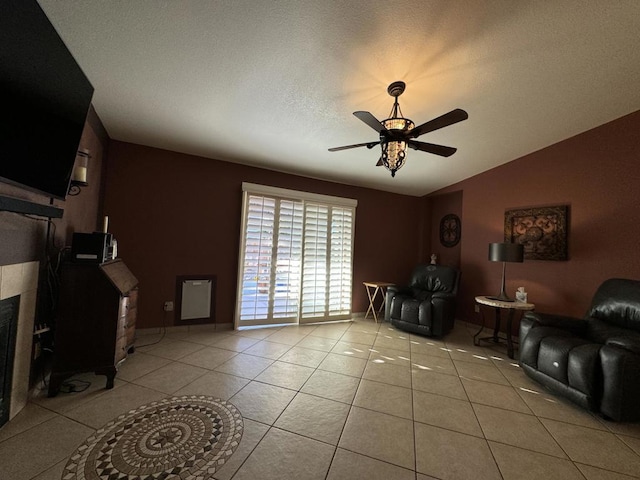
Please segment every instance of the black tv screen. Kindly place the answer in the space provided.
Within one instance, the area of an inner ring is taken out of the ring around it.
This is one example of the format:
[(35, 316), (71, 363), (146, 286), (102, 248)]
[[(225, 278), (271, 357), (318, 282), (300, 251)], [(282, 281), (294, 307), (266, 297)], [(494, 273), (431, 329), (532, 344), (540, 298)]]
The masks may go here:
[(80, 140), (94, 89), (37, 2), (33, 0), (0, 0), (0, 180), (63, 200), (67, 193)]

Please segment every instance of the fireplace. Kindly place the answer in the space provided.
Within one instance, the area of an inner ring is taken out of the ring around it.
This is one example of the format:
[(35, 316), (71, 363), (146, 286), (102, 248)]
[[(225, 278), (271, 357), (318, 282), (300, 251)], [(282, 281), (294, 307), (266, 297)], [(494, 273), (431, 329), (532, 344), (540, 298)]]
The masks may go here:
[(9, 419), (10, 406), (15, 348), (18, 319), (18, 315), (20, 300), (20, 296), (15, 296), (0, 301), (0, 426), (4, 425)]
[[(4, 389), (2, 393), (2, 415), (11, 419), (26, 406), (29, 393), (29, 382), (32, 353), (33, 332), (37, 293), (39, 262), (27, 262), (18, 264), (0, 266), (0, 301), (2, 305), (3, 317), (10, 311), (13, 319), (6, 323), (2, 322), (0, 337), (4, 337), (6, 331), (14, 331), (9, 336), (14, 338), (7, 341), (0, 339), (0, 365), (2, 380), (0, 387)], [(12, 346), (13, 354), (8, 350)]]

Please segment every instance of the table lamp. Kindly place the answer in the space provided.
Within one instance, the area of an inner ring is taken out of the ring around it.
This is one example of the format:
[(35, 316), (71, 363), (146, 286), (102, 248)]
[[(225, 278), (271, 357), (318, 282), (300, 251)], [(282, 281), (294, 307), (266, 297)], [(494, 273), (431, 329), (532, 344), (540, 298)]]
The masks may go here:
[(498, 296), (488, 297), (489, 299), (509, 302), (515, 301), (509, 298), (505, 291), (505, 278), (506, 262), (523, 262), (524, 258), (524, 246), (520, 244), (508, 243), (490, 243), (489, 248), (488, 257), (489, 261), (499, 262), (499, 261), (503, 262), (501, 290)]

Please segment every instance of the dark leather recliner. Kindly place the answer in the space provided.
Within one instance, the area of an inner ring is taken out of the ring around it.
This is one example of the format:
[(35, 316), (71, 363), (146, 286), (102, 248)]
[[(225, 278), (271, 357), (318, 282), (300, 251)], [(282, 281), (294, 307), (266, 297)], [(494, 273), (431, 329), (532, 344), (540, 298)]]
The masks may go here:
[(621, 279), (609, 279), (600, 286), (593, 297), (591, 305), (584, 319), (528, 312), (523, 317), (520, 327), (520, 355), (519, 362), (525, 373), (553, 391), (590, 410), (617, 421), (640, 421), (640, 281)]
[(451, 267), (427, 264), (423, 264), (416, 267), (413, 271), (409, 285), (404, 287), (396, 286), (389, 286), (386, 293), (385, 319), (398, 328), (415, 333), (430, 336), (443, 336), (453, 328), (456, 310), (456, 302), (460, 273), (457, 269)]

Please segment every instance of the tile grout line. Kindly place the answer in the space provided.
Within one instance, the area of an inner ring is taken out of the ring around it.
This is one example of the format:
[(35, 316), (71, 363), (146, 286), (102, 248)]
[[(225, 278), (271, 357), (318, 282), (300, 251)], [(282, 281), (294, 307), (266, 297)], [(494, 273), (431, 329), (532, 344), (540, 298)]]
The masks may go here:
[[(277, 428), (287, 432), (288, 430), (275, 427), (275, 425), (279, 419), (297, 396), (301, 393), (303, 393), (302, 390), (309, 380), (318, 369), (319, 365), (323, 362), (319, 362), (318, 366), (314, 367), (313, 371), (296, 392), (296, 393), (284, 408), (264, 435), (261, 440), (267, 435), (272, 428)], [(341, 433), (338, 438), (336, 445), (327, 444), (326, 442), (322, 442), (333, 447), (333, 453), (331, 459), (328, 464), (327, 470), (325, 476), (325, 480), (328, 476), (336, 454), (337, 452), (339, 442), (347, 420), (345, 418), (345, 425), (343, 425)], [(312, 440), (321, 441), (310, 437), (294, 432), (288, 432), (290, 433), (308, 438)], [(304, 340), (303, 338), (300, 341), (290, 348), (287, 352)], [(331, 353), (326, 351), (322, 361)], [(241, 466), (234, 474), (232, 478), (240, 471)], [(243, 465), (247, 461), (250, 455), (244, 459)], [(340, 340), (344, 334), (344, 332), (336, 342), (341, 341)], [(308, 338), (309, 334), (305, 335), (305, 339)], [(253, 450), (257, 448), (260, 442), (256, 446)], [(317, 398), (323, 398), (322, 396)]]
[[(288, 362), (280, 359), (303, 341), (313, 335), (310, 335), (315, 329), (304, 334), (302, 338), (295, 345), (281, 344), (290, 347), (276, 359), (264, 357), (257, 355), (243, 352), (262, 342), (267, 341), (269, 337), (282, 329), (275, 330), (270, 336), (257, 339), (253, 337), (245, 337), (235, 333), (238, 337), (255, 339), (257, 341), (243, 350), (237, 351), (211, 345), (203, 344), (189, 340), (166, 338), (167, 344), (180, 341), (196, 344), (202, 346), (197, 351), (207, 348), (215, 348), (234, 352), (234, 355), (221, 364), (214, 367), (214, 369), (204, 368), (205, 372), (200, 375), (189, 383), (178, 390), (185, 388), (204, 376), (211, 372), (215, 372), (249, 381), (230, 397), (232, 397), (244, 390), (246, 386), (253, 382), (260, 383), (272, 386), (280, 386), (273, 384), (256, 380), (256, 378), (276, 362), (280, 362), (292, 365), (297, 365), (312, 368), (312, 372), (297, 390), (286, 387), (281, 387), (295, 392), (295, 394), (279, 414), (272, 424), (262, 424), (268, 427), (265, 433), (247, 455), (233, 474), (232, 478), (234, 478), (251, 455), (273, 428), (280, 428), (274, 425), (280, 418), (296, 397), (301, 393), (319, 398), (325, 398), (311, 393), (302, 392), (302, 390), (316, 372), (321, 372), (335, 373), (341, 375), (345, 374), (326, 370), (322, 370), (319, 368), (323, 361), (332, 353), (336, 355), (342, 355), (333, 351), (339, 342), (345, 342), (351, 345), (363, 345), (356, 342), (342, 340), (345, 335), (353, 328), (359, 328), (355, 322), (347, 328), (343, 330), (338, 339), (322, 337), (327, 341), (335, 342), (329, 351), (310, 348), (308, 350), (320, 351), (324, 353), (323, 359), (315, 367), (311, 367), (292, 361)], [(603, 430), (590, 426), (586, 426), (582, 425), (537, 415), (533, 409), (527, 404), (518, 388), (491, 358), (490, 354), (490, 365), (504, 376), (508, 382), (508, 386), (512, 388), (517, 394), (517, 397), (523, 402), (531, 413), (529, 414), (512, 410), (507, 408), (497, 407), (493, 405), (487, 405), (491, 408), (495, 408), (536, 417), (543, 426), (545, 432), (551, 436), (570, 462), (578, 471), (583, 478), (585, 476), (577, 465), (586, 465), (606, 471), (619, 473), (615, 470), (610, 470), (597, 465), (592, 465), (573, 461), (562, 446), (560, 445), (550, 431), (542, 421), (542, 419), (548, 420), (570, 426), (586, 428), (602, 433), (607, 433), (615, 437), (617, 441), (623, 444), (630, 452), (636, 456), (640, 455), (623, 440), (621, 436), (628, 436), (632, 438), (639, 438), (633, 433), (619, 433), (613, 430), (606, 424), (602, 421)], [(272, 362), (270, 365), (261, 369), (259, 373), (252, 378), (248, 379), (233, 373), (220, 372), (215, 369), (241, 354), (248, 355), (268, 360)], [(375, 339), (374, 343), (371, 347), (367, 347), (369, 352), (365, 362), (365, 368), (358, 377), (358, 383), (353, 396), (349, 405), (349, 411), (342, 426), (336, 445), (332, 445), (326, 442), (294, 432), (290, 432), (285, 429), (281, 429), (290, 433), (321, 442), (334, 448), (332, 457), (328, 464), (325, 480), (328, 478), (331, 468), (336, 457), (340, 441), (344, 433), (349, 416), (354, 410), (357, 393), (362, 385), (366, 369), (374, 355)], [(417, 445), (416, 436), (415, 403), (414, 398), (416, 391), (414, 388), (413, 365), (414, 355), (419, 352), (413, 348), (410, 342), (409, 349), (409, 361), (411, 400), (411, 410), (414, 445), (414, 474), (416, 478), (420, 474), (417, 470)], [(560, 458), (550, 454), (513, 445), (499, 441), (488, 439), (484, 430), (473, 407), (475, 403), (471, 401), (464, 383), (461, 382), (467, 401), (471, 405), (476, 421), (481, 428), (482, 434), (501, 476), (503, 476), (498, 463), (489, 442), (507, 446), (544, 455), (551, 458)], [(59, 416), (67, 419), (84, 426), (94, 431), (98, 431), (95, 428), (80, 421), (74, 419), (68, 416), (72, 409), (68, 411), (59, 412), (48, 407), (34, 402), (34, 404), (43, 409), (53, 413), (54, 417), (31, 427), (24, 431), (13, 435), (2, 441), (1, 444), (5, 441), (45, 423)], [(128, 385), (128, 384), (138, 386), (159, 393), (165, 397), (175, 395), (175, 392), (171, 394), (135, 383), (135, 378), (132, 381), (120, 379), (121, 385), (116, 388)], [(166, 360), (171, 363), (180, 363), (185, 365), (196, 366), (181, 361), (185, 355), (177, 359), (170, 359), (156, 355), (150, 352), (141, 351), (140, 353), (155, 358)], [(401, 468), (407, 468), (378, 458), (356, 452), (353, 453), (381, 462)], [(384, 326), (383, 322), (377, 325), (375, 338), (387, 337), (385, 331), (381, 330)], [(87, 399), (73, 408), (77, 408), (100, 397), (108, 393), (108, 391), (104, 391), (94, 398)], [(460, 373), (457, 366), (450, 353), (448, 352), (448, 358), (453, 364), (456, 374), (456, 378), (461, 379)], [(463, 359), (459, 362), (481, 365), (484, 364)], [(443, 429), (458, 433), (464, 433), (448, 429), (434, 425), (434, 427)], [(386, 384), (386, 382), (381, 380), (369, 380), (372, 382)], [(147, 375), (163, 367), (157, 367), (152, 370), (144, 374)], [(358, 407), (372, 412), (381, 413), (376, 410), (371, 410), (365, 407)], [(450, 397), (436, 393), (427, 392), (445, 398), (450, 398)], [(44, 471), (54, 468), (57, 464), (48, 466)], [(352, 357), (345, 355), (348, 358), (359, 358), (357, 357)], [(345, 447), (345, 451), (352, 451)], [(336, 400), (337, 402), (345, 404), (346, 403)], [(495, 383), (493, 382), (486, 382), (479, 380), (485, 383)], [(393, 347), (383, 347), (392, 349), (393, 351)], [(140, 379), (143, 375), (136, 377)], [(258, 423), (263, 423), (258, 421), (252, 420)], [(484, 405), (481, 402), (477, 405)], [(405, 417), (398, 417), (397, 418), (402, 419)], [(411, 336), (408, 341), (411, 342)], [(444, 345), (448, 346), (446, 341)], [(597, 420), (601, 420), (600, 419), (593, 417)], [(201, 332), (193, 332), (195, 334)], [(455, 343), (455, 339), (451, 343)], [(464, 332), (468, 335), (469, 332)], [(36, 476), (42, 473), (41, 471)], [(228, 337), (233, 335), (226, 335)]]
[(335, 448), (328, 466), (327, 471), (324, 478), (327, 480), (337, 453), (342, 436), (353, 407), (353, 402), (357, 394), (357, 390), (359, 389), (361, 381), (361, 376), (359, 381), (350, 404), (349, 405), (349, 410), (346, 416), (336, 442)]
[[(233, 480), (251, 456), (259, 446), (273, 428), (277, 428), (279, 427), (275, 427), (275, 423), (277, 422), (280, 417), (293, 401), (296, 397), (299, 392), (300, 394), (300, 390), (299, 389), (296, 393), (282, 410), (280, 413), (273, 422), (272, 424), (264, 424), (269, 426), (268, 427), (268, 428), (264, 435), (263, 435), (246, 457), (244, 459), (236, 470), (230, 478), (230, 480)], [(246, 384), (237, 392), (234, 395), (233, 394), (229, 400), (230, 402), (232, 398), (243, 390), (254, 381), (258, 382), (259, 383), (263, 383), (256, 380), (254, 379), (261, 374), (258, 374)], [(277, 358), (283, 357), (281, 356), (285, 354), (293, 348), (293, 346), (291, 346), (288, 350), (279, 357)], [(301, 389), (308, 380), (309, 379), (306, 380), (300, 388)], [(261, 373), (265, 371), (265, 370), (270, 367), (267, 367), (261, 371)], [(279, 360), (275, 359), (274, 363)], [(308, 334), (304, 336), (307, 338)], [(263, 341), (265, 339), (263, 339), (259, 341)], [(327, 473), (327, 475), (329, 470), (328, 468)], [(309, 378), (312, 376), (310, 374)], [(279, 388), (283, 388), (285, 387), (281, 387)], [(261, 423), (263, 422), (259, 422), (257, 423)], [(329, 467), (331, 464), (330, 462)], [(239, 408), (238, 411), (240, 411)], [(257, 420), (252, 420), (255, 421)], [(292, 433), (294, 432), (289, 432)], [(333, 456), (332, 459), (333, 461)]]
[(417, 480), (418, 472), (418, 468), (417, 464), (418, 458), (416, 428), (415, 403), (415, 392), (413, 386), (413, 354), (411, 335), (409, 337), (409, 363), (410, 377), (411, 399), (412, 430), (413, 434), (414, 446), (414, 469), (415, 477)]
[[(336, 340), (336, 344), (342, 341), (343, 342), (351, 344), (357, 344), (359, 343), (355, 342), (350, 341), (346, 342), (342, 340), (344, 336), (348, 331), (350, 329), (348, 329), (337, 339)], [(414, 406), (413, 397), (413, 391), (414, 393), (413, 387), (413, 383), (412, 381), (413, 379), (411, 375), (411, 381), (412, 401), (412, 418), (414, 422), (415, 422), (415, 414), (413, 410)], [(455, 363), (449, 354), (448, 357), (453, 363), (457, 373), (458, 378), (461, 378), (459, 372)], [(284, 353), (278, 357), (278, 359), (275, 359), (274, 362), (279, 361), (280, 361), (280, 358), (297, 345), (298, 344), (291, 346), (291, 348)], [(369, 348), (370, 352), (368, 357), (367, 360), (367, 364), (371, 359), (371, 357), (373, 354), (372, 350), (373, 346)], [(481, 429), (483, 432), (484, 439), (488, 441), (488, 439), (486, 439), (486, 435), (484, 434), (484, 430), (480, 424), (480, 423), (477, 418), (477, 414), (476, 416), (474, 410), (474, 415), (475, 415), (479, 425), (481, 426)], [(359, 388), (363, 378), (364, 372), (360, 375), (359, 380), (359, 381), (358, 388)], [(325, 358), (331, 353), (333, 352), (333, 348), (335, 348), (335, 345), (331, 350), (327, 352), (325, 350)], [(297, 392), (296, 394), (297, 396), (297, 393), (301, 393), (301, 390), (308, 381), (309, 379), (307, 379), (303, 385)], [(415, 423), (414, 424), (414, 454), (418, 454), (415, 451)], [(497, 369), (496, 370), (500, 371), (495, 362), (492, 362), (492, 366)], [(509, 380), (507, 377), (508, 384), (517, 391), (513, 385)], [(351, 403), (350, 409), (350, 413), (354, 405), (353, 404), (353, 400), (355, 400), (355, 396), (354, 394), (354, 398)], [(381, 325), (380, 325), (376, 334), (376, 338), (380, 332), (380, 330), (379, 329), (383, 326)], [(319, 365), (316, 367), (314, 367), (314, 373), (319, 370)], [(343, 428), (340, 437), (342, 436), (342, 433), (346, 424), (346, 421), (344, 426), (343, 424)], [(260, 340), (261, 341), (267, 340), (267, 338), (269, 337), (266, 337)], [(337, 450), (337, 444), (336, 446), (336, 450), (334, 450), (334, 457)], [(530, 450), (525, 448), (524, 450), (528, 450), (533, 452), (537, 451), (533, 450)], [(531, 415), (537, 417), (537, 415), (535, 415), (532, 411)], [(464, 388), (464, 383), (463, 385), (463, 389), (465, 390), (465, 395), (466, 393), (466, 388)], [(308, 334), (304, 336), (306, 338), (310, 335)], [(250, 379), (250, 381), (255, 381), (255, 377), (254, 379)], [(501, 442), (495, 441), (497, 443), (504, 444)], [(567, 453), (563, 451), (565, 450), (561, 448), (561, 449), (565, 454)], [(241, 352), (236, 352), (236, 354), (243, 353)], [(410, 348), (410, 357), (412, 352)], [(261, 371), (267, 370), (265, 369), (269, 367), (265, 367), (266, 368)], [(454, 430), (449, 430), (454, 432), (456, 431)], [(417, 456), (415, 460), (417, 463)], [(465, 362), (464, 360), (460, 360), (460, 361)], [(376, 380), (372, 380), (372, 381), (377, 382)], [(493, 382), (486, 382), (489, 383), (495, 383)], [(514, 447), (517, 448), (523, 448), (521, 447)], [(357, 388), (356, 390), (356, 396), (357, 394)], [(521, 397), (521, 394), (517, 396)], [(367, 408), (365, 407), (361, 407), (365, 409)], [(283, 409), (283, 411), (280, 415), (285, 411)], [(272, 426), (268, 427), (272, 429)], [(301, 341), (297, 343), (299, 343), (303, 340), (299, 340)], [(299, 364), (291, 363), (297, 365)], [(467, 395), (467, 400), (468, 398), (468, 393)], [(526, 406), (530, 409), (528, 405)], [(570, 459), (568, 455), (566, 456)], [(317, 397), (320, 398), (324, 398), (322, 397)], [(308, 438), (312, 438), (310, 437), (305, 437)], [(541, 452), (537, 452), (538, 453), (543, 453)], [(217, 347), (215, 348), (219, 348), (221, 347)], [(471, 362), (467, 362), (465, 363), (469, 363)], [(259, 376), (259, 374), (255, 376)], [(379, 383), (383, 383), (385, 382), (381, 382)], [(468, 400), (471, 404), (470, 400)], [(521, 413), (523, 412), (519, 412), (517, 413)], [(397, 418), (401, 418), (403, 417), (399, 417)], [(296, 432), (292, 432), (290, 433), (294, 433)], [(510, 444), (506, 444), (504, 445), (508, 445)], [(364, 344), (360, 344), (363, 345), (364, 347)], [(288, 406), (291, 402), (287, 405)], [(375, 340), (374, 343), (375, 345)], [(255, 342), (258, 343), (260, 342)], [(260, 357), (263, 358), (265, 357)], [(264, 382), (259, 382), (262, 383)], [(371, 410), (374, 411), (376, 410)], [(608, 432), (611, 433), (613, 432)], [(339, 439), (338, 442), (339, 444)], [(497, 466), (497, 461), (496, 464)]]
[[(296, 393), (282, 410), (280, 413), (270, 426), (268, 424), (268, 429), (264, 436), (260, 440), (252, 450), (250, 454), (246, 457), (231, 478), (233, 479), (255, 450), (272, 429), (276, 428), (290, 433), (296, 435), (330, 445), (320, 440), (293, 432), (275, 426), (278, 420), (298, 395), (298, 394), (303, 393), (302, 390), (307, 383), (311, 377), (318, 369), (319, 365), (314, 367), (312, 372), (309, 376), (297, 390), (294, 390)], [(303, 339), (299, 340), (296, 344), (292, 345), (288, 350), (278, 357), (278, 359), (274, 360), (274, 363), (278, 361), (283, 356), (305, 339), (309, 337), (311, 332), (308, 333), (310, 334), (306, 334)], [(334, 451), (330, 462), (329, 463), (325, 477), (325, 478), (329, 475), (330, 468), (338, 448), (337, 443), (335, 446), (331, 445), (334, 449)], [(255, 379), (261, 374), (257, 374), (255, 378), (251, 380), (235, 394), (239, 393), (249, 384), (254, 381), (259, 383), (263, 383)], [(324, 351), (325, 355), (323, 359), (327, 357), (330, 352), (325, 352)], [(261, 373), (265, 371), (265, 370), (270, 367), (266, 367)], [(265, 383), (267, 386), (272, 384)], [(298, 365), (299, 364), (290, 363), (294, 365)], [(278, 386), (277, 384), (272, 386)], [(287, 388), (285, 387), (279, 387), (282, 388)], [(342, 338), (342, 335), (339, 337)], [(338, 441), (339, 444), (339, 438)]]
[[(366, 454), (354, 451), (348, 448), (342, 447), (339, 446), (343, 434), (349, 417), (354, 408), (362, 408), (379, 414), (380, 412), (362, 407), (356, 406), (354, 402), (363, 379), (364, 374), (369, 361), (374, 353), (373, 349), (375, 345), (375, 340), (373, 345), (369, 346), (369, 355), (367, 359), (367, 363), (359, 378), (359, 382), (350, 405), (349, 412), (346, 418), (336, 445), (336, 449), (328, 470), (326, 479), (331, 469), (332, 464), (338, 449), (341, 448), (354, 454), (363, 456), (370, 459), (407, 470), (405, 467), (378, 458), (372, 457)], [(376, 339), (382, 326), (381, 324), (380, 324), (377, 329), (376, 334)], [(413, 473), (415, 478), (417, 478), (417, 472), (414, 467)], [(415, 449), (415, 439), (414, 441), (414, 451)], [(352, 344), (357, 342), (348, 342)], [(396, 418), (402, 418), (401, 416)], [(414, 465), (415, 467), (415, 460)]]

